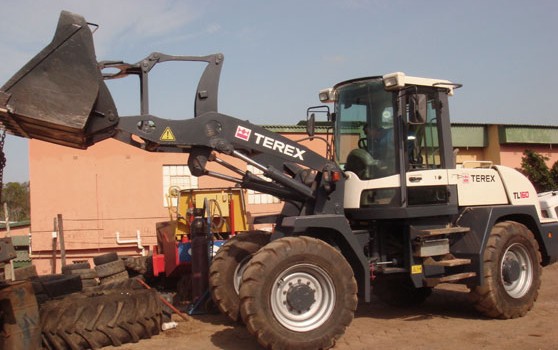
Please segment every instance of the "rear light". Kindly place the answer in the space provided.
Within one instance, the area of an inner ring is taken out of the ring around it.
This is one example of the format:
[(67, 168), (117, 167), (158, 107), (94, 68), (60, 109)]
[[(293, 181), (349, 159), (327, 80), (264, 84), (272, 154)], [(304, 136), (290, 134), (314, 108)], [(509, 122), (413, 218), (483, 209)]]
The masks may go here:
[(337, 182), (341, 180), (341, 172), (336, 171), (332, 171), (334, 172), (331, 172), (331, 182)]

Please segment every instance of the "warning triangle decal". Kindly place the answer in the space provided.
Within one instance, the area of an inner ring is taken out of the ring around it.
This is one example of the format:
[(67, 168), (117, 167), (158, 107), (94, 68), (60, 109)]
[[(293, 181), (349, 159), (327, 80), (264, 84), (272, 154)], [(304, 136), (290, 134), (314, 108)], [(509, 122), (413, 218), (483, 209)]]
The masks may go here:
[(174, 141), (176, 140), (174, 135), (170, 127), (166, 127), (166, 128), (163, 132), (160, 138), (161, 141)]

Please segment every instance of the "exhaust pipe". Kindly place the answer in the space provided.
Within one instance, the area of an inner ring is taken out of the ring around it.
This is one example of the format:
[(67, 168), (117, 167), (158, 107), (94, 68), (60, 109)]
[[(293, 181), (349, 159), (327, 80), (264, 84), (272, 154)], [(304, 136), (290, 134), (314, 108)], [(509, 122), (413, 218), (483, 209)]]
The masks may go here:
[(0, 88), (0, 122), (9, 133), (18, 136), (37, 139), (66, 146), (83, 149), (114, 135), (114, 129), (118, 122), (118, 115), (113, 99), (104, 81), (96, 59), (91, 28), (82, 16), (65, 11), (60, 16), (55, 35), (51, 43), (32, 59)]

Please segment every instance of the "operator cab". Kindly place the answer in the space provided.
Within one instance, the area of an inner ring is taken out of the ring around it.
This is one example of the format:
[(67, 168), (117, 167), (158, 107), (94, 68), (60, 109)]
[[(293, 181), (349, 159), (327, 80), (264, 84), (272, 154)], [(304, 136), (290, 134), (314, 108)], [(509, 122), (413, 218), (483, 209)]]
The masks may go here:
[(452, 148), (447, 98), (459, 85), (446, 80), (420, 78), (407, 76), (403, 73), (398, 72), (382, 76), (361, 78), (342, 82), (329, 89), (320, 91), (320, 101), (335, 103), (335, 132), (334, 139), (335, 159), (344, 169), (347, 175), (345, 209), (372, 209), (365, 211), (370, 214), (376, 209), (380, 209), (385, 213), (386, 206), (405, 211), (409, 206), (438, 205), (446, 206), (451, 202), (450, 189), (447, 182), (447, 175), (439, 174), (432, 174), (432, 178), (441, 180), (421, 186), (426, 172), (455, 168), (455, 162)]

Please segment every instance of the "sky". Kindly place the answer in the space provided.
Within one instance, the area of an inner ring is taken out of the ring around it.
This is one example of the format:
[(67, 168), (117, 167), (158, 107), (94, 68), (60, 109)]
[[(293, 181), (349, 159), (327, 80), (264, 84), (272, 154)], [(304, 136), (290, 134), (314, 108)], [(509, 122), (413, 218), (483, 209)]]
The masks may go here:
[[(319, 104), (318, 91), (341, 81), (364, 76), (376, 76), (400, 70), (408, 75), (444, 79), (463, 84), (450, 100), (450, 114), (453, 122), (558, 125), (553, 86), (558, 79), (557, 59), (558, 53), (558, 0), (469, 0), (465, 1), (415, 0), (286, 0), (279, 1), (251, 0), (174, 0), (97, 0), (63, 1), (0, 0), (3, 15), (0, 24), (0, 85), (4, 82), (52, 40), (61, 9), (84, 15), (86, 21), (100, 25), (94, 36), (97, 60), (120, 60), (134, 64), (155, 51), (175, 55), (204, 55), (221, 52), (225, 55), (219, 90), (219, 112), (258, 124), (294, 124), (306, 117), (306, 108)], [(194, 93), (203, 65), (192, 63), (157, 65), (150, 75), (150, 113), (164, 118), (183, 119), (192, 117)], [(4, 149), (7, 159), (3, 182), (28, 181), (28, 149), (27, 140), (8, 135)], [(139, 115), (139, 90), (136, 80), (122, 79), (108, 83), (120, 115)]]

